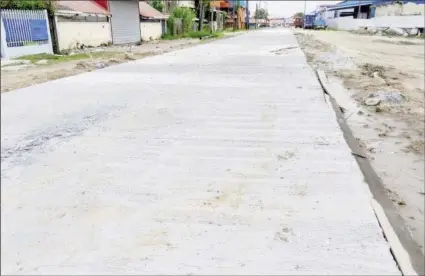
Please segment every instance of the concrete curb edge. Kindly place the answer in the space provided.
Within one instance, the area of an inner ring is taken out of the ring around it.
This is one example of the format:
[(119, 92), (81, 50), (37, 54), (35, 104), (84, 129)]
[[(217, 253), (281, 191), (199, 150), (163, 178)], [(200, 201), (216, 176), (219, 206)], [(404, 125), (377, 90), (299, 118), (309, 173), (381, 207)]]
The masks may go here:
[(346, 141), (364, 176), (364, 180), (368, 185), (373, 196), (372, 205), (383, 232), (386, 237), (391, 249), (391, 251), (403, 275), (425, 275), (424, 255), (417, 244), (413, 240), (407, 227), (388, 196), (381, 180), (373, 168), (363, 151), (359, 146), (357, 141), (353, 135), (351, 130), (347, 124), (341, 109), (336, 100), (332, 96), (326, 84), (325, 73), (314, 69), (316, 75), (325, 95), (329, 100), (335, 112), (337, 119)]

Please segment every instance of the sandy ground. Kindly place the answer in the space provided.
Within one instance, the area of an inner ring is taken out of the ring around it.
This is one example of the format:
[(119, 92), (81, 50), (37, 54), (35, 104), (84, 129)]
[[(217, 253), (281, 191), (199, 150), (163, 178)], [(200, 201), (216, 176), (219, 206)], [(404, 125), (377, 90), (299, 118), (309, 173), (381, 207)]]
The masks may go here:
[[(365, 148), (372, 165), (382, 180), (390, 196), (411, 232), (413, 238), (424, 252), (424, 63), (424, 41), (416, 38), (387, 37), (355, 34), (346, 32), (330, 31), (317, 31), (295, 30), (297, 39), (305, 52), (310, 65), (325, 71), (333, 87), (332, 91), (338, 91), (336, 97), (340, 105), (345, 109), (346, 117), (351, 128), (361, 146)], [(378, 95), (401, 95), (401, 101), (383, 102), (372, 106), (366, 105), (365, 100), (371, 93)]]
[[(186, 39), (178, 40), (164, 40), (151, 42), (136, 46), (127, 45), (121, 46), (114, 46), (99, 48), (86, 49), (78, 52), (96, 52), (96, 57), (82, 60), (69, 61), (43, 65), (5, 66), (1, 68), (1, 92), (6, 92), (20, 88), (27, 87), (32, 85), (81, 73), (91, 71), (114, 64), (122, 63), (131, 60), (181, 49), (202, 43), (207, 42), (212, 40)], [(232, 33), (226, 34), (225, 37), (236, 35)]]

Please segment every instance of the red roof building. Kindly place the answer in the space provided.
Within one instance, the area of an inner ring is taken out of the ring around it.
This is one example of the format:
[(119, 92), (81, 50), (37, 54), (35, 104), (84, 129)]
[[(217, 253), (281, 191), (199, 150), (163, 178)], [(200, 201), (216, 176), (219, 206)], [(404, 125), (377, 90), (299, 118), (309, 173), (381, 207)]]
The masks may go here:
[(139, 13), (142, 18), (149, 19), (166, 19), (169, 17), (165, 15), (151, 6), (147, 3), (143, 1), (140, 1), (139, 4)]
[(78, 13), (97, 14), (110, 15), (109, 11), (93, 1), (89, 0), (84, 1), (68, 0), (57, 0), (56, 3), (56, 10), (59, 11), (74, 12)]

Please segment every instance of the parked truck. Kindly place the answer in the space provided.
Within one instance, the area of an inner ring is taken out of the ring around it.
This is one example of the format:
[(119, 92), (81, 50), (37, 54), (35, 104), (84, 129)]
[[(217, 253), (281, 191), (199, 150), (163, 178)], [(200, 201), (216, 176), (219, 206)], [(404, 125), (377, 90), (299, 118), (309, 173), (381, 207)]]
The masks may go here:
[(326, 29), (327, 25), (326, 27), (326, 23), (325, 20), (321, 19), (315, 19), (313, 24), (313, 28), (316, 29)]
[(314, 25), (313, 24), (315, 19), (315, 15), (313, 14), (306, 14), (304, 17), (304, 29), (313, 29)]
[(293, 24), (295, 28), (303, 28), (303, 18), (301, 17), (296, 17), (294, 18), (294, 22)]

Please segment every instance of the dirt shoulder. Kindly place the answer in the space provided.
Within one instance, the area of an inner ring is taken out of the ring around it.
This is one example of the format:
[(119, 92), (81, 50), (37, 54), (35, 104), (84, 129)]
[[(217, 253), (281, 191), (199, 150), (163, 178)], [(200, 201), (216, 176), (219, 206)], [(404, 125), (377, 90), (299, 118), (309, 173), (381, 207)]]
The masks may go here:
[[(194, 39), (160, 40), (147, 43), (137, 46), (133, 45), (113, 46), (94, 48), (90, 48), (82, 50), (75, 50), (68, 56), (59, 57), (55, 59), (50, 58), (42, 61), (27, 61), (22, 64), (10, 64), (6, 65), (2, 64), (1, 71), (1, 93), (6, 92), (65, 77), (104, 68), (116, 64), (118, 64), (150, 56), (177, 50), (212, 41), (220, 38), (204, 39), (206, 40)], [(242, 34), (242, 32), (236, 33), (225, 33), (220, 39)]]
[(295, 34), (301, 47), (304, 51), (311, 66), (325, 71), (334, 91), (339, 91), (337, 96), (339, 104), (345, 108), (345, 117), (356, 138), (368, 154), (368, 158), (384, 184), (389, 196), (404, 220), (414, 239), (424, 252), (424, 89), (424, 39), (411, 38), (373, 36), (334, 31), (313, 31), (297, 30)]

